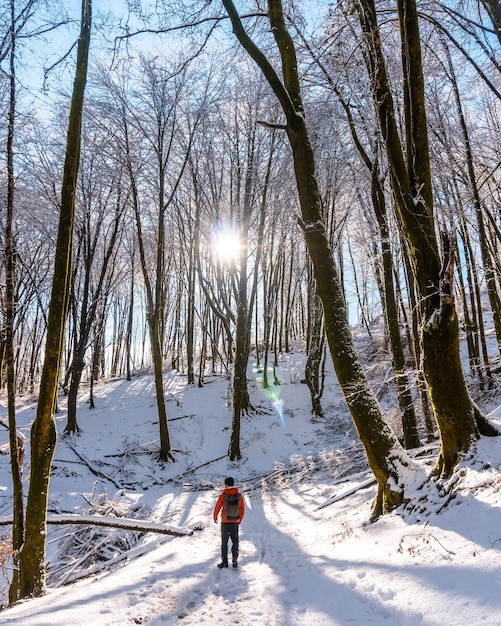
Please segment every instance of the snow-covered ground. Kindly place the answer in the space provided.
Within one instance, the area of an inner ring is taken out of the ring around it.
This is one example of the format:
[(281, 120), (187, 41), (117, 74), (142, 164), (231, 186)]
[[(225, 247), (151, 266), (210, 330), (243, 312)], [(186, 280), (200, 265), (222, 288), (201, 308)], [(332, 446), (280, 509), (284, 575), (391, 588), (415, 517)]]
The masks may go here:
[[(397, 511), (372, 524), (367, 523), (375, 488), (332, 373), (328, 375), (324, 404), (326, 419), (311, 421), (307, 388), (302, 383), (302, 354), (290, 354), (281, 364), (279, 385), (266, 394), (259, 389), (259, 372), (250, 368), (252, 402), (260, 411), (242, 421), (242, 461), (233, 463), (227, 460), (231, 416), (227, 400), (229, 382), (222, 377), (208, 378), (204, 388), (186, 388), (184, 376), (166, 373), (171, 440), (176, 462), (160, 466), (155, 459), (158, 441), (153, 379), (148, 375), (100, 384), (96, 390), (96, 408), (90, 411), (83, 395), (79, 415), (81, 436), (58, 440), (50, 491), (50, 513), (114, 514), (145, 519), (177, 528), (194, 529), (192, 534), (179, 537), (75, 526), (48, 526), (49, 587), (46, 595), (0, 612), (0, 623), (33, 626), (170, 624), (262, 626), (333, 626), (366, 624), (495, 626), (501, 624), (501, 439), (481, 439), (476, 459), (465, 463), (447, 506), (429, 488), (427, 502), (411, 511)], [(212, 521), (213, 506), (226, 475), (234, 476), (246, 499), (246, 515), (241, 527), (240, 569), (219, 570), (219, 526)], [(0, 458), (0, 516), (9, 516), (11, 486), (7, 453)], [(27, 438), (36, 406), (27, 402), (19, 409), (18, 421)], [(59, 434), (65, 427), (65, 405), (62, 399), (57, 420)], [(111, 568), (98, 570), (105, 563), (91, 549), (116, 563)], [(70, 583), (92, 566), (94, 574)], [(7, 433), (2, 430), (0, 444), (7, 443)], [(1, 402), (0, 417), (6, 416), (5, 402)]]

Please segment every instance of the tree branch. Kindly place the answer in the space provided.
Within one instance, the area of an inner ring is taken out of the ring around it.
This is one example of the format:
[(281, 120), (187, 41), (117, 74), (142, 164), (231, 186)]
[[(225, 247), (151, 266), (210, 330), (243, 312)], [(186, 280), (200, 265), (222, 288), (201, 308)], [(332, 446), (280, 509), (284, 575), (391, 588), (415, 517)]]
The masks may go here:
[(285, 113), (287, 119), (293, 119), (297, 112), (289, 93), (271, 64), (263, 53), (246, 32), (234, 4), (231, 0), (222, 0), (224, 6), (231, 20), (233, 31), (237, 39), (250, 56), (256, 63), (263, 73), (269, 84), (279, 101)]
[(287, 126), (282, 124), (278, 124), (272, 123), (262, 120), (256, 120), (256, 123), (264, 127), (272, 129), (285, 130), (287, 130)]

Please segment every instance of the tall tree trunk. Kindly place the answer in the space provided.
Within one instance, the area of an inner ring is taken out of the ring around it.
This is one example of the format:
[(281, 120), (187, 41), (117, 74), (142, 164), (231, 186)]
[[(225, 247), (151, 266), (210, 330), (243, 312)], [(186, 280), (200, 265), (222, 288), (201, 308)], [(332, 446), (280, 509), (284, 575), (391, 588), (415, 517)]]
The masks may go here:
[(187, 290), (188, 294), (186, 308), (186, 344), (187, 366), (187, 385), (195, 384), (194, 357), (195, 311), (195, 287), (196, 273), (193, 255), (194, 251), (192, 243), (189, 249), (189, 258), (187, 270), (187, 277), (188, 281)]
[(482, 298), (475, 263), (476, 259), (464, 215), (461, 215), (459, 220), (461, 237), (463, 244), (465, 262), (467, 273), (470, 297), (470, 304), (472, 313), (471, 318), (471, 322), (472, 326), (471, 331), (474, 350), (472, 356), (476, 359), (482, 354), (482, 365), (480, 369), (479, 376), (487, 378), (489, 387), (492, 382), (492, 374), (487, 346), (482, 308)]
[(284, 316), (284, 330), (285, 352), (289, 353), (290, 349), (289, 345), (290, 335), (290, 326), (292, 309), (293, 299), (293, 267), (295, 256), (295, 250), (294, 241), (291, 241), (290, 246), (290, 259), (288, 271), (287, 286), (287, 295)]
[(231, 461), (239, 460), (241, 456), (240, 438), (242, 414), (250, 408), (250, 400), (247, 382), (247, 370), (249, 354), (249, 324), (247, 258), (247, 233), (246, 226), (242, 225), (240, 235), (240, 268), (236, 301), (235, 350), (235, 357), (232, 378), (232, 420), (228, 456)]
[(405, 490), (404, 479), (405, 471), (412, 463), (385, 421), (383, 412), (372, 391), (355, 350), (347, 319), (344, 295), (323, 221), (321, 201), (312, 145), (306, 124), (299, 81), (297, 61), (293, 42), (285, 26), (281, 0), (268, 1), (268, 15), (271, 28), (281, 56), (283, 84), (264, 54), (253, 42), (244, 29), (232, 0), (222, 0), (230, 17), (235, 35), (246, 50), (260, 68), (278, 99), (286, 118), (285, 129), (292, 149), (304, 234), (308, 251), (313, 264), (318, 291), (324, 308), (326, 336), (339, 383), (365, 449), (369, 463), (378, 481), (378, 493), (372, 510), (375, 516), (403, 502)]
[(157, 258), (157, 274), (154, 290), (150, 280), (146, 258), (146, 254), (143, 236), (139, 194), (137, 187), (131, 159), (131, 147), (129, 142), (127, 120), (124, 112), (123, 117), (125, 140), (125, 146), (127, 161), (126, 165), (131, 185), (131, 196), (136, 224), (140, 263), (146, 292), (147, 319), (153, 364), (157, 407), (159, 422), (159, 432), (160, 440), (159, 461), (166, 462), (173, 459), (171, 448), (166, 406), (165, 393), (163, 382), (163, 361), (161, 327), (162, 301), (163, 259), (165, 242), (164, 225), (164, 205), (159, 207), (159, 216), (157, 252), (163, 258)]
[[(426, 382), (423, 371), (422, 362), (423, 358), (420, 339), (420, 312), (417, 303), (415, 283), (407, 247), (405, 241), (401, 236), (401, 248), (408, 301), (407, 305), (410, 312), (410, 323), (406, 322), (406, 333), (410, 352), (414, 366), (413, 369), (416, 373), (416, 384), (421, 406), (422, 413), (426, 428), (428, 442), (434, 441), (436, 437), (435, 433), (436, 425)], [(399, 300), (401, 314), (404, 319), (407, 319), (407, 310), (402, 295), (402, 291), (400, 287), (398, 274), (396, 272), (394, 277), (397, 288), (396, 292)]]
[(250, 344), (249, 340), (250, 318), (248, 303), (248, 272), (247, 268), (248, 242), (248, 233), (250, 214), (250, 194), (249, 187), (253, 174), (251, 164), (246, 179), (246, 190), (244, 200), (244, 213), (240, 229), (240, 247), (238, 285), (236, 299), (235, 351), (235, 359), (233, 371), (232, 390), (232, 420), (228, 455), (231, 461), (241, 459), (240, 437), (242, 413), (250, 409), (250, 400), (247, 382), (247, 370)]
[[(263, 323), (262, 340), (263, 344), (262, 389), (269, 389), (268, 373), (269, 361), (270, 339), (271, 317), (272, 319), (271, 304), (269, 294), (269, 276), (268, 261), (265, 257), (261, 263), (262, 275), (263, 273), (261, 292), (262, 290), (263, 305), (262, 303)], [(258, 325), (256, 321), (256, 333)]]
[(159, 426), (160, 444), (159, 461), (165, 462), (172, 458), (167, 415), (165, 394), (163, 382), (163, 365), (162, 342), (160, 327), (161, 306), (159, 300), (158, 283), (154, 294), (149, 277), (143, 239), (138, 195), (133, 175), (131, 170), (131, 181), (133, 189), (133, 201), (137, 230), (140, 261), (146, 289), (147, 301), (147, 318), (154, 369), (154, 375)]
[(14, 141), (16, 106), (16, 88), (15, 65), (16, 46), (15, 1), (11, 0), (10, 6), (11, 14), (10, 37), (9, 106), (7, 144), (6, 148), (7, 158), (7, 208), (5, 232), (5, 278), (6, 282), (5, 291), (5, 346), (9, 439), (11, 473), (13, 484), (13, 516), (12, 539), (13, 560), (14, 568), (9, 597), (10, 602), (15, 601), (19, 587), (18, 555), (24, 539), (24, 510), (22, 477), (23, 469), (24, 443), (17, 431), (15, 401), (16, 391), (15, 372), (14, 335), (15, 301), (15, 257), (13, 229), (15, 185), (13, 145)]
[(99, 357), (99, 351), (100, 337), (99, 332), (94, 340), (91, 359), (90, 377), (89, 394), (89, 409), (91, 410), (95, 409), (94, 388), (95, 383), (97, 379), (96, 372), (98, 371)]
[(232, 420), (228, 456), (231, 461), (237, 460), (241, 458), (240, 436), (241, 428), (241, 417), (243, 412), (248, 410), (250, 403), (247, 382), (248, 349), (249, 345), (247, 335), (248, 321), (247, 317), (248, 313), (246, 298), (246, 286), (239, 291), (237, 303), (235, 351), (235, 359), (232, 378)]
[[(202, 208), (201, 199), (201, 191), (194, 160), (190, 156), (190, 170), (193, 186), (195, 215), (193, 221), (193, 228), (189, 230), (191, 237), (190, 241), (186, 243), (189, 254), (189, 264), (188, 268), (189, 282), (189, 288), (187, 308), (187, 354), (188, 384), (195, 384), (195, 378), (194, 366), (195, 358), (194, 352), (195, 348), (195, 325), (197, 272), (200, 265), (200, 216)], [(198, 386), (203, 387), (204, 366), (206, 358), (208, 309), (206, 305), (203, 315), (201, 332), (202, 336), (198, 380)]]
[[(78, 433), (80, 429), (77, 422), (77, 401), (81, 380), (85, 366), (85, 357), (92, 328), (96, 321), (98, 306), (104, 296), (109, 291), (111, 278), (107, 279), (109, 266), (113, 265), (112, 260), (116, 245), (123, 212), (121, 205), (121, 197), (120, 192), (116, 202), (113, 226), (109, 239), (106, 243), (97, 282), (95, 288), (91, 290), (91, 281), (93, 268), (97, 257), (97, 243), (101, 230), (99, 226), (91, 238), (90, 226), (91, 220), (89, 215), (86, 216), (84, 230), (82, 234), (83, 244), (83, 261), (81, 266), (84, 276), (81, 297), (79, 323), (76, 311), (78, 305), (75, 301), (74, 354), (67, 404), (67, 423), (64, 431), (66, 435)], [(124, 335), (121, 322), (119, 336)], [(125, 326), (125, 311), (121, 318)], [(72, 301), (77, 297), (74, 293)]]
[(493, 260), (489, 248), (481, 200), (475, 174), (474, 161), (469, 134), (465, 118), (457, 81), (449, 49), (442, 37), (443, 47), (446, 55), (449, 72), (449, 77), (453, 88), (460, 127), (463, 137), (468, 178), (477, 220), (477, 224), (482, 261), (485, 277), (487, 292), (490, 304), (499, 353), (501, 353), (501, 298)]
[(68, 124), (67, 143), (62, 185), (60, 217), (55, 257), (53, 282), (49, 308), (44, 365), (42, 373), (37, 411), (31, 433), (31, 461), (30, 482), (26, 506), (25, 539), (19, 555), (19, 568), (20, 580), (19, 589), (13, 589), (12, 600), (41, 595), (44, 589), (45, 576), (46, 525), (50, 474), (57, 436), (53, 415), (56, 400), (65, 325), (68, 307), (70, 287), (75, 199), (80, 152), (82, 114), (87, 73), (91, 26), (91, 0), (83, 0), (81, 29), (77, 53), (77, 66)]
[(420, 445), (417, 428), (417, 422), (414, 408), (410, 382), (406, 372), (404, 350), (399, 325), (398, 307), (396, 301), (393, 275), (394, 271), (384, 191), (380, 178), (377, 154), (371, 159), (359, 138), (356, 125), (353, 118), (352, 109), (325, 66), (306, 41), (302, 40), (327, 79), (330, 86), (338, 98), (345, 111), (354, 143), (361, 157), (371, 176), (371, 193), (372, 205), (379, 228), (383, 274), (382, 282), (378, 280), (392, 357), (392, 361), (399, 405), (402, 415), (402, 426), (404, 438), (404, 444), (406, 448), (414, 448)]
[(317, 417), (324, 417), (321, 401), (323, 386), (321, 371), (322, 356), (324, 349), (324, 341), (323, 314), (321, 302), (318, 295), (316, 285), (311, 275), (308, 282), (308, 322), (307, 345), (307, 355), (305, 369), (305, 381), (309, 391), (313, 414)]
[(423, 369), (430, 391), (433, 410), (441, 436), (441, 449), (436, 468), (436, 474), (443, 477), (450, 476), (462, 453), (468, 451), (478, 435), (474, 409), (464, 378), (459, 350), (459, 329), (453, 294), (454, 251), (444, 236), (443, 264), (441, 262), (433, 215), (433, 202), (424, 99), (424, 85), (416, 7), (413, 0), (398, 0), (402, 42), (402, 59), (404, 71), (404, 94), (407, 158), (403, 153), (398, 131), (392, 97), (381, 47), (381, 40), (373, 0), (360, 0), (357, 4), (361, 25), (364, 32), (369, 72), (372, 81), (374, 100), (387, 150), (391, 179), (398, 215), (404, 230), (410, 252), (415, 280), (420, 299), (422, 330)]
[[(232, 420), (229, 449), (228, 453), (230, 460), (236, 460), (241, 458), (240, 442), (241, 420), (242, 413), (248, 411), (251, 407), (247, 381), (247, 371), (250, 348), (250, 337), (252, 310), (255, 301), (256, 279), (249, 298), (248, 245), (250, 223), (253, 210), (253, 198), (252, 189), (255, 177), (255, 158), (256, 154), (255, 128), (249, 139), (247, 149), (247, 168), (245, 176), (244, 193), (240, 219), (239, 240), (239, 267), (236, 294), (235, 354), (235, 360), (233, 372), (232, 399)], [(269, 179), (272, 155), (270, 154), (263, 195), (263, 204), (261, 208), (261, 217), (263, 217), (265, 200)], [(258, 256), (262, 253), (258, 245)], [(263, 238), (261, 229), (259, 238)], [(256, 264), (260, 263), (258, 257)]]
[(130, 287), (129, 306), (127, 327), (126, 344), (126, 377), (127, 381), (131, 381), (132, 375), (132, 367), (131, 369), (132, 361), (131, 350), (133, 338), (132, 334), (133, 330), (134, 312), (134, 286), (135, 252), (133, 249), (131, 262), (130, 283)]
[(385, 315), (392, 356), (392, 361), (399, 405), (402, 415), (402, 424), (405, 449), (417, 448), (420, 444), (417, 428), (417, 422), (414, 408), (410, 382), (406, 370), (406, 365), (399, 323), (398, 309), (396, 301), (393, 276), (394, 268), (390, 244), (388, 223), (383, 191), (379, 182), (377, 172), (377, 167), (373, 166), (372, 183), (373, 205), (380, 229), (381, 251), (384, 277), (383, 282), (385, 308)]
[(71, 371), (71, 376), (67, 400), (67, 404), (68, 408), (67, 413), (67, 422), (65, 428), (65, 433), (68, 434), (80, 433), (80, 429), (77, 422), (77, 404), (78, 392), (85, 364), (84, 357), (86, 346), (80, 343), (75, 351)]

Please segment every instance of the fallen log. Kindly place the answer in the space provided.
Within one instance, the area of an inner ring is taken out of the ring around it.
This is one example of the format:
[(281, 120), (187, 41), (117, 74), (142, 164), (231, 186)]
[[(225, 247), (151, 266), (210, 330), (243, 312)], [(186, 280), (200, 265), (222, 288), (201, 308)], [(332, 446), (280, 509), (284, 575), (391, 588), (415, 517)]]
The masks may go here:
[[(100, 526), (142, 532), (147, 532), (175, 536), (188, 536), (193, 535), (193, 530), (188, 528), (168, 526), (164, 524), (135, 519), (123, 518), (118, 518), (110, 516), (67, 514), (47, 516), (47, 524), (68, 525), (66, 524)], [(0, 526), (12, 524), (12, 516), (0, 518)]]

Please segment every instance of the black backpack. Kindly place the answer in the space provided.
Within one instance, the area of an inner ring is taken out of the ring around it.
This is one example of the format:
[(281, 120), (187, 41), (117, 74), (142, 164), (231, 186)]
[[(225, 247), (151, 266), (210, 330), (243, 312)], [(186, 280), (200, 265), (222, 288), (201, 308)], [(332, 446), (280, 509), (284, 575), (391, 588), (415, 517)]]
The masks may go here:
[(234, 493), (230, 494), (226, 493), (225, 496), (223, 509), (224, 517), (229, 521), (235, 521), (240, 518), (241, 510), (241, 503), (240, 505), (241, 493)]

